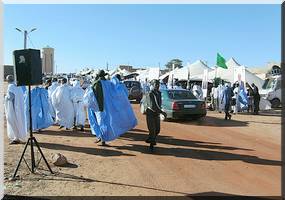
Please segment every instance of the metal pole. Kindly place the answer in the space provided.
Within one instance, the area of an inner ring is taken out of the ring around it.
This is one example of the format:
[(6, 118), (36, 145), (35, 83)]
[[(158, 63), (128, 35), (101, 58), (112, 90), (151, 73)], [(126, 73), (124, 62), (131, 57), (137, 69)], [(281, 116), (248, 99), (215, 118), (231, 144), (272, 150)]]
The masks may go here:
[(174, 72), (175, 66), (173, 62), (172, 67), (172, 90), (174, 87)]
[(26, 49), (27, 45), (27, 35), (28, 33), (25, 29), (24, 34), (24, 49)]
[[(29, 125), (30, 137), (31, 138), (33, 138), (32, 125), (32, 118), (31, 97), (31, 87), (32, 86), (28, 85), (29, 101), (29, 123), (30, 121)], [(34, 173), (35, 164), (34, 153), (33, 144), (33, 140), (31, 139), (31, 157), (32, 173)], [(27, 37), (28, 33), (25, 29), (24, 34), (24, 49), (28, 48), (27, 47)]]
[(34, 154), (33, 143), (33, 139), (32, 124), (32, 112), (31, 108), (32, 110), (31, 105), (31, 87), (32, 86), (28, 85), (29, 99), (29, 111), (30, 125), (29, 129), (30, 129), (31, 147), (31, 159), (32, 169), (32, 173), (34, 173), (35, 163)]

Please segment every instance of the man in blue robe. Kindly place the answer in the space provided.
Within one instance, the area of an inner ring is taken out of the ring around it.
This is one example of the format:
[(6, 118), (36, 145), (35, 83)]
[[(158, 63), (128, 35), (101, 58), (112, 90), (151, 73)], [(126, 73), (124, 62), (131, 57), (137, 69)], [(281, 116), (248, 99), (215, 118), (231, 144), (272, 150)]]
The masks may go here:
[(231, 116), (229, 112), (230, 110), (231, 105), (232, 91), (229, 85), (230, 84), (225, 84), (225, 89), (223, 91), (222, 95), (221, 104), (224, 104), (225, 120), (230, 119), (231, 119)]
[[(43, 129), (47, 128), (53, 124), (53, 121), (52, 116), (50, 110), (48, 99), (48, 92), (46, 89), (37, 86), (31, 90), (31, 98), (32, 126), (32, 130), (35, 131), (39, 131)], [(29, 118), (30, 120), (29, 113), (29, 100), (28, 91), (26, 94), (25, 101), (26, 111), (27, 125), (28, 131), (30, 125)]]
[[(137, 125), (137, 120), (133, 111), (130, 103), (126, 94), (125, 89), (118, 79), (114, 76), (113, 80), (99, 80), (101, 87), (102, 98), (97, 98), (98, 91), (95, 93), (92, 87), (88, 88), (84, 96), (84, 101), (88, 108), (88, 117), (92, 134), (96, 135), (99, 140), (106, 142), (114, 140)], [(101, 103), (98, 102), (101, 101)]]

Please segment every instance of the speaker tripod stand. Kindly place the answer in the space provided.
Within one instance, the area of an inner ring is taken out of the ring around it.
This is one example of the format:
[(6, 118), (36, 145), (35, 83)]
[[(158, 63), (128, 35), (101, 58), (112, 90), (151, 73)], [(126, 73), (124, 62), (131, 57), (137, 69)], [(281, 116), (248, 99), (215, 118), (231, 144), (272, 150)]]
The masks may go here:
[[(36, 146), (40, 153), (43, 159), (49, 170), (52, 174), (54, 174), (49, 165), (36, 139), (33, 135), (32, 126), (32, 120), (31, 101), (31, 87), (32, 86), (28, 85), (29, 109), (29, 129), (30, 135), (28, 140), (26, 143), (20, 159), (15, 170), (14, 174), (12, 178), (14, 180), (16, 179), (17, 173), (23, 159), (27, 165), (29, 169), (32, 173), (35, 173), (35, 169), (39, 166), (39, 161), (36, 166), (35, 159), (34, 150), (34, 146)], [(29, 144), (30, 144), (31, 150), (31, 167), (30, 169), (24, 158), (25, 153)]]

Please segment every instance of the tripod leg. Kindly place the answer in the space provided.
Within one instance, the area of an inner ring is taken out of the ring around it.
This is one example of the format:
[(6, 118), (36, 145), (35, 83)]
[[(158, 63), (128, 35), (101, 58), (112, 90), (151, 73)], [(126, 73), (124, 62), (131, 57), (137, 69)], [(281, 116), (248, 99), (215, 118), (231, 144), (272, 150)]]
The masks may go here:
[(34, 152), (33, 141), (33, 137), (31, 140), (31, 161), (32, 169), (32, 173), (34, 173), (35, 169), (35, 161)]
[(45, 162), (49, 170), (52, 174), (54, 174), (49, 165), (42, 151), (41, 150), (39, 145), (36, 139), (34, 138), (33, 138), (38, 149), (41, 154), (41, 155)]
[(18, 169), (19, 169), (21, 162), (23, 158), (28, 145), (30, 140), (31, 140), (30, 137), (26, 143), (26, 146), (25, 144), (24, 150), (18, 163), (15, 171), (13, 177), (13, 179), (16, 177)]

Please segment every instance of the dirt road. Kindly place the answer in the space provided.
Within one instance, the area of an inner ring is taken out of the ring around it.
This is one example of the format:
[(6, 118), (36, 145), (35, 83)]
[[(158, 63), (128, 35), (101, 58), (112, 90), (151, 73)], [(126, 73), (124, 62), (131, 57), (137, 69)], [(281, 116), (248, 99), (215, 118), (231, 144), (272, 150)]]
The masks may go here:
[[(147, 134), (145, 116), (140, 113), (138, 105), (133, 104), (139, 122), (138, 126), (118, 139), (109, 143), (108, 147), (100, 146), (94, 143), (95, 137), (91, 135), (88, 128), (85, 132), (59, 131), (57, 125), (35, 135), (49, 161), (52, 153), (60, 152), (65, 155), (71, 164), (67, 167), (57, 167), (50, 164), (57, 175), (51, 175), (46, 171), (40, 170), (38, 175), (29, 175), (27, 168), (23, 162), (18, 173), (22, 179), (15, 181), (5, 180), (5, 190), (7, 194), (22, 195), (38, 195), (42, 196), (59, 195), (78, 196), (83, 195), (87, 196), (100, 195), (155, 195), (168, 195), (211, 194), (225, 193), (235, 195), (281, 196), (281, 151), (280, 147), (281, 135), (281, 121), (280, 112), (269, 113), (257, 116), (244, 114), (234, 115), (232, 121), (223, 121), (223, 115), (215, 112), (209, 112), (204, 120), (185, 122), (163, 122), (155, 153), (150, 154), (145, 141)], [(11, 176), (15, 168), (24, 145), (9, 145), (5, 134), (5, 177)], [(46, 169), (42, 160), (40, 167)], [(29, 153), (26, 157), (29, 163)], [(35, 153), (38, 158), (39, 153)]]

